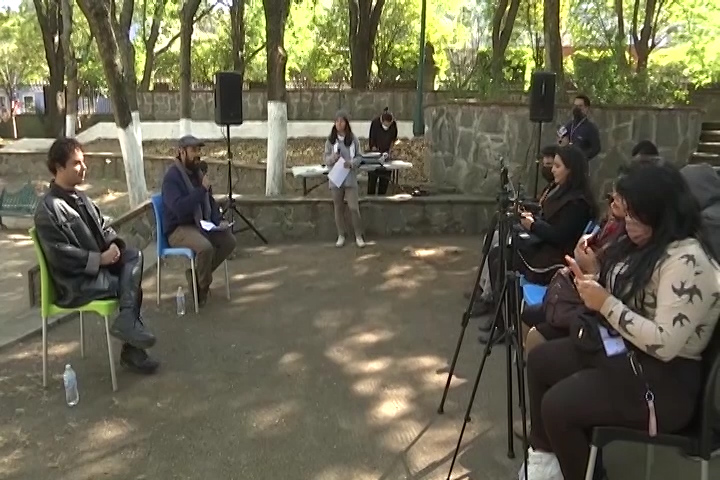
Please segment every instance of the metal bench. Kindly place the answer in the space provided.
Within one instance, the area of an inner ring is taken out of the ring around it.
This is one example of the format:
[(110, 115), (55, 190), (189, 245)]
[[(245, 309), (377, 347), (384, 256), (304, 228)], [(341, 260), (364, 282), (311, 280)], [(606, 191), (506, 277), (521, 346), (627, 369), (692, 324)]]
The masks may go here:
[(34, 215), (35, 208), (39, 202), (39, 198), (34, 187), (31, 183), (27, 183), (19, 190), (15, 192), (9, 192), (5, 187), (0, 194), (0, 229), (6, 229), (7, 227), (3, 222), (3, 217), (30, 218)]

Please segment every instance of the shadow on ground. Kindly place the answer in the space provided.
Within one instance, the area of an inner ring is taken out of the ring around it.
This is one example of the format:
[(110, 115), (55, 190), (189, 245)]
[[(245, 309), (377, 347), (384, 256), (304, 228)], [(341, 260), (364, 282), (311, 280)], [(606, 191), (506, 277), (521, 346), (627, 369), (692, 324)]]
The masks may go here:
[[(160, 373), (143, 379), (119, 369), (119, 392), (112, 394), (101, 322), (88, 322), (87, 359), (79, 359), (77, 322), (65, 323), (51, 330), (50, 386), (42, 390), (38, 338), (0, 352), (0, 478), (69, 480), (102, 479), (188, 479), (389, 480), (445, 479), (480, 354), (471, 325), (444, 415), (435, 413), (446, 378), (442, 372), (454, 347), (463, 309), (462, 292), (470, 287), (477, 258), (477, 240), (464, 238), (388, 240), (362, 250), (333, 248), (328, 244), (277, 246), (249, 249), (231, 264), (233, 298), (228, 305), (219, 274), (209, 306), (198, 315), (175, 316), (173, 295), (181, 279), (180, 270), (168, 271), (160, 309), (155, 306), (155, 279), (146, 279), (146, 318), (160, 340), (152, 353), (164, 361)], [(520, 462), (506, 458), (504, 354), (493, 353), (486, 369), (454, 478), (514, 479)], [(81, 392), (80, 405), (71, 409), (65, 406), (61, 375), (65, 363), (72, 363), (78, 374)], [(622, 466), (632, 461), (624, 452)], [(631, 479), (627, 472), (615, 478)]]

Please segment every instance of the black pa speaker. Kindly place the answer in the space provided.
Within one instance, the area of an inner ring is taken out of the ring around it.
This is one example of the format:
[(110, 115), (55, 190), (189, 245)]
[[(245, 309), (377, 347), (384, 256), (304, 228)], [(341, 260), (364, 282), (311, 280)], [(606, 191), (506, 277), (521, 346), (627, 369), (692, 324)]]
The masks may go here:
[(215, 123), (219, 125), (241, 125), (243, 122), (243, 107), (242, 103), (243, 85), (243, 79), (242, 75), (236, 72), (216, 72), (215, 77), (214, 102), (215, 118)]
[(531, 78), (531, 82), (529, 94), (529, 113), (530, 121), (536, 123), (550, 123), (554, 121), (555, 107), (556, 75), (554, 72), (534, 72)]

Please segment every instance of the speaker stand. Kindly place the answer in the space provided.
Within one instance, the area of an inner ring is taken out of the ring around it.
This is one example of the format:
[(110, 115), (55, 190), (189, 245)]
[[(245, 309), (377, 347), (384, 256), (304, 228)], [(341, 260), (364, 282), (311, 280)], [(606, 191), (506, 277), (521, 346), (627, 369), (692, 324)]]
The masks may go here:
[[(227, 194), (226, 198), (223, 202), (223, 215), (224, 219), (232, 224), (232, 233), (236, 234), (244, 231), (251, 230), (263, 243), (268, 244), (267, 240), (258, 229), (254, 226), (252, 222), (243, 215), (238, 209), (233, 193), (232, 183), (233, 165), (233, 155), (231, 145), (231, 140), (230, 125), (226, 124), (226, 136), (227, 176), (228, 180), (227, 189)], [(235, 218), (237, 215), (247, 226), (240, 229), (235, 229)]]
[(537, 199), (538, 197), (539, 171), (542, 160), (540, 157), (542, 139), (543, 123), (542, 121), (537, 122), (538, 126), (538, 132), (535, 157), (536, 161), (535, 177), (534, 192), (534, 198)]

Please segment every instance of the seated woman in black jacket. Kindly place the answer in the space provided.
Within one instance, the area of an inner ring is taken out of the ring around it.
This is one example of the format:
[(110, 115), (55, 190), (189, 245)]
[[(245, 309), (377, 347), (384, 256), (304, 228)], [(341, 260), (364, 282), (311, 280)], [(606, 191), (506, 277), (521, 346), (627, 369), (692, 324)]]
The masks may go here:
[[(589, 221), (596, 218), (597, 210), (596, 202), (590, 188), (588, 161), (580, 150), (573, 146), (558, 147), (552, 169), (555, 185), (548, 193), (541, 204), (542, 210), (538, 217), (528, 212), (522, 214), (521, 225), (529, 235), (522, 238), (516, 235), (517, 247), (517, 258), (513, 259), (513, 267), (519, 271), (532, 283), (547, 285), (558, 268), (564, 267), (564, 256), (573, 252), (576, 245)], [(495, 247), (489, 252), (488, 263), (495, 298), (503, 284), (497, 280), (499, 269), (499, 247)], [(480, 342), (485, 342), (489, 337), (493, 318), (479, 324), (481, 332)]]
[(558, 148), (552, 169), (555, 185), (543, 202), (541, 214), (537, 217), (530, 213), (523, 213), (520, 223), (530, 235), (526, 241), (520, 240), (518, 251), (521, 262), (518, 267), (530, 282), (540, 284), (547, 284), (556, 270), (553, 266), (563, 266), (564, 256), (572, 252), (589, 221), (596, 217), (597, 207), (594, 196), (591, 190), (588, 169), (588, 161), (580, 150), (572, 146)]

